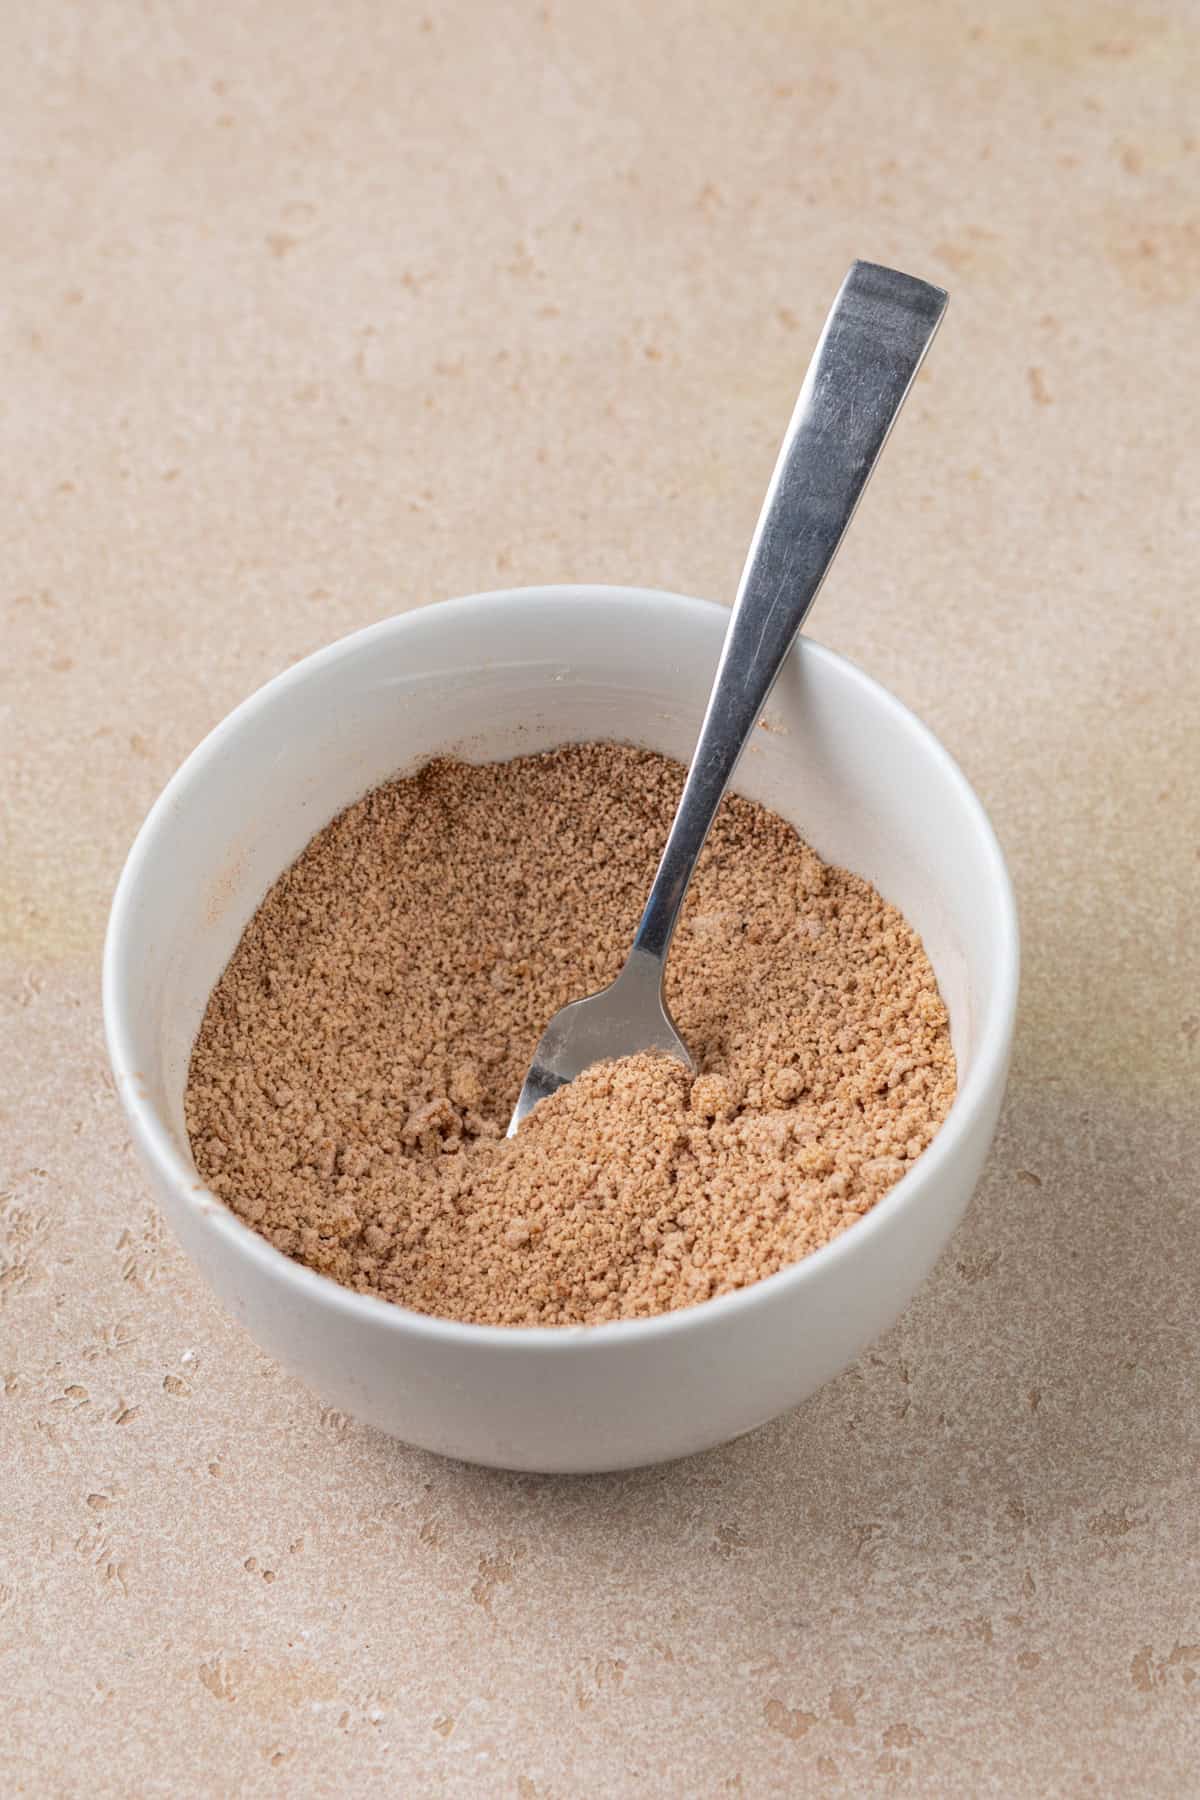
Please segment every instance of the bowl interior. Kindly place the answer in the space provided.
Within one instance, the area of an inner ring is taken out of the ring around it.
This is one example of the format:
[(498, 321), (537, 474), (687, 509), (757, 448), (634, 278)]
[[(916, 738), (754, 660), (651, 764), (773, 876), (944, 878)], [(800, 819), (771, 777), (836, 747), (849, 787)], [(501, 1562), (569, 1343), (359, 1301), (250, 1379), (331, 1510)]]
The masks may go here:
[[(643, 590), (535, 590), (447, 603), (374, 626), (295, 666), (232, 714), (189, 759), (158, 802), (134, 847), (114, 905), (105, 982), (114, 1062), (157, 1116), (190, 1169), (182, 1101), (189, 1055), (210, 992), (265, 891), (320, 827), (369, 788), (440, 753), (488, 761), (590, 738), (617, 738), (686, 759), (691, 752), (727, 619), (724, 608)], [(928, 732), (884, 690), (809, 639), (798, 641), (733, 785), (791, 821), (821, 855), (871, 880), (921, 934), (948, 1006), (959, 1069), (959, 1107), (967, 1103), (982, 1041), (1005, 1003), (1015, 951), (1007, 877), (987, 821), (957, 768)]]

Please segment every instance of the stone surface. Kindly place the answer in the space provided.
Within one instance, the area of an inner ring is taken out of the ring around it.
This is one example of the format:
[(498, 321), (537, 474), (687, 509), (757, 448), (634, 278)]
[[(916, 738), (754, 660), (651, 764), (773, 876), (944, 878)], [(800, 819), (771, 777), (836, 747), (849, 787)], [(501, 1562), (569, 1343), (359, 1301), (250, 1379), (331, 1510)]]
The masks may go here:
[[(48, 3), (0, 19), (5, 254), (2, 975), (5, 1055), (0, 1073), (0, 1787), (12, 1794), (680, 1793), (1179, 1794), (1193, 1790), (1200, 1737), (1198, 1044), (1195, 537), (1200, 32), (1196, 12), (1012, 2), (976, 23), (944, 0), (812, 6), (518, 4), (318, 8)], [(912, 703), (953, 747), (993, 813), (1020, 889), (1027, 973), (1008, 1112), (969, 1222), (893, 1334), (801, 1410), (723, 1451), (663, 1470), (581, 1481), (503, 1477), (434, 1461), (332, 1415), (225, 1320), (155, 1217), (113, 1099), (100, 1040), (96, 969), (109, 892), (143, 810), (196, 739), (266, 675), (355, 625), (451, 593), (555, 578), (625, 580), (728, 595), (815, 330), (851, 255), (894, 261), (953, 289), (948, 322), (813, 624)]]

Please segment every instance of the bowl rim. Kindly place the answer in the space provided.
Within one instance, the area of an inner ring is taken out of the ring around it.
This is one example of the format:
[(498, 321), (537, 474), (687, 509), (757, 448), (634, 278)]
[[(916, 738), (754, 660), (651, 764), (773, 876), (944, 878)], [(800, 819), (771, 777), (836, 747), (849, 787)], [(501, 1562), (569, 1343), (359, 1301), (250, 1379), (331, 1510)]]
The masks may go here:
[(256, 713), (290, 688), (305, 685), (350, 652), (410, 629), (431, 611), (449, 619), (516, 602), (548, 609), (613, 601), (675, 610), (681, 618), (728, 613), (721, 603), (657, 589), (620, 585), (564, 583), (486, 591), (432, 602), (389, 617), (332, 641), (261, 685), (224, 717), (187, 756), (154, 802), (135, 837), (115, 889), (103, 949), (102, 994), (105, 1038), (117, 1089), (139, 1148), (156, 1176), (171, 1187), (202, 1230), (214, 1233), (227, 1256), (249, 1259), (262, 1275), (291, 1288), (298, 1304), (312, 1304), (407, 1338), (469, 1350), (553, 1353), (585, 1344), (598, 1350), (624, 1347), (716, 1326), (790, 1291), (798, 1302), (807, 1286), (854, 1254), (914, 1203), (971, 1134), (978, 1114), (1006, 1074), (1019, 987), (1019, 930), (1014, 894), (1000, 844), (984, 808), (953, 756), (915, 713), (858, 665), (804, 634), (804, 655), (837, 669), (919, 741), (944, 774), (970, 820), (995, 889), (999, 915), (995, 985), (971, 1068), (934, 1140), (906, 1175), (862, 1218), (827, 1244), (755, 1283), (683, 1308), (642, 1318), (587, 1324), (504, 1326), (444, 1319), (350, 1289), (288, 1257), (242, 1220), (208, 1187), (184, 1158), (136, 1070), (123, 968), (131, 959), (131, 920), (144, 870), (153, 858), (162, 825), (203, 781), (209, 764)]

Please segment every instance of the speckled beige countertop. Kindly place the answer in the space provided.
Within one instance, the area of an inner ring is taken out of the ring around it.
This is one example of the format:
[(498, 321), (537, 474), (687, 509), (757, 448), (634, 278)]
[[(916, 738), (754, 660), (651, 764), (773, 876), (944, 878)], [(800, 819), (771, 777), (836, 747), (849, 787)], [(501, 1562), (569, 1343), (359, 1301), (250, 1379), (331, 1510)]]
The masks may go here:
[[(1196, 631), (1200, 14), (1016, 1), (974, 26), (955, 4), (486, 4), (49, 2), (0, 19), (3, 176), (3, 1047), (0, 1069), (0, 1791), (32, 1795), (663, 1794), (1188, 1795), (1200, 1784), (1200, 1222), (1196, 1193), (1199, 1038)], [(1007, 1117), (968, 1222), (896, 1330), (804, 1408), (721, 1452), (641, 1474), (580, 1480), (507, 1477), (435, 1461), (333, 1415), (226, 1320), (157, 1219), (115, 1103), (101, 1045), (97, 966), (108, 899), (132, 833), (167, 775), (218, 717), (283, 664), (378, 616), (457, 592), (567, 577), (729, 594), (815, 330), (852, 255), (891, 261), (950, 286), (953, 310), (812, 626), (909, 700), (963, 760), (1010, 853), (1027, 938), (1023, 1005)]]

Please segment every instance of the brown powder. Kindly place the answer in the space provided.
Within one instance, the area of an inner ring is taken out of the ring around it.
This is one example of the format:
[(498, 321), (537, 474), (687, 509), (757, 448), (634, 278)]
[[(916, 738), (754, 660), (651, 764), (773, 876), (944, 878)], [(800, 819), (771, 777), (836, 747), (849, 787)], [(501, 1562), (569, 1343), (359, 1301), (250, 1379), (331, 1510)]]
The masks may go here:
[(918, 937), (864, 880), (824, 865), (783, 820), (738, 796), (726, 799), (690, 891), (669, 961), (668, 1000), (700, 1073), (646, 1055), (596, 1067), (540, 1105), (511, 1142), (503, 1135), (534, 1044), (554, 1010), (614, 977), (627, 951), (683, 781), (682, 766), (650, 752), (599, 742), (479, 768), (443, 759), (374, 791), (327, 826), (266, 896), (211, 997), (192, 1057), (185, 1110), (197, 1166), (211, 1188), (283, 1252), (358, 1290), (453, 1319), (509, 1324), (596, 1322), (680, 1308), (763, 1277), (826, 1242), (863, 1215), (928, 1145), (954, 1098), (955, 1070), (944, 1009)]

